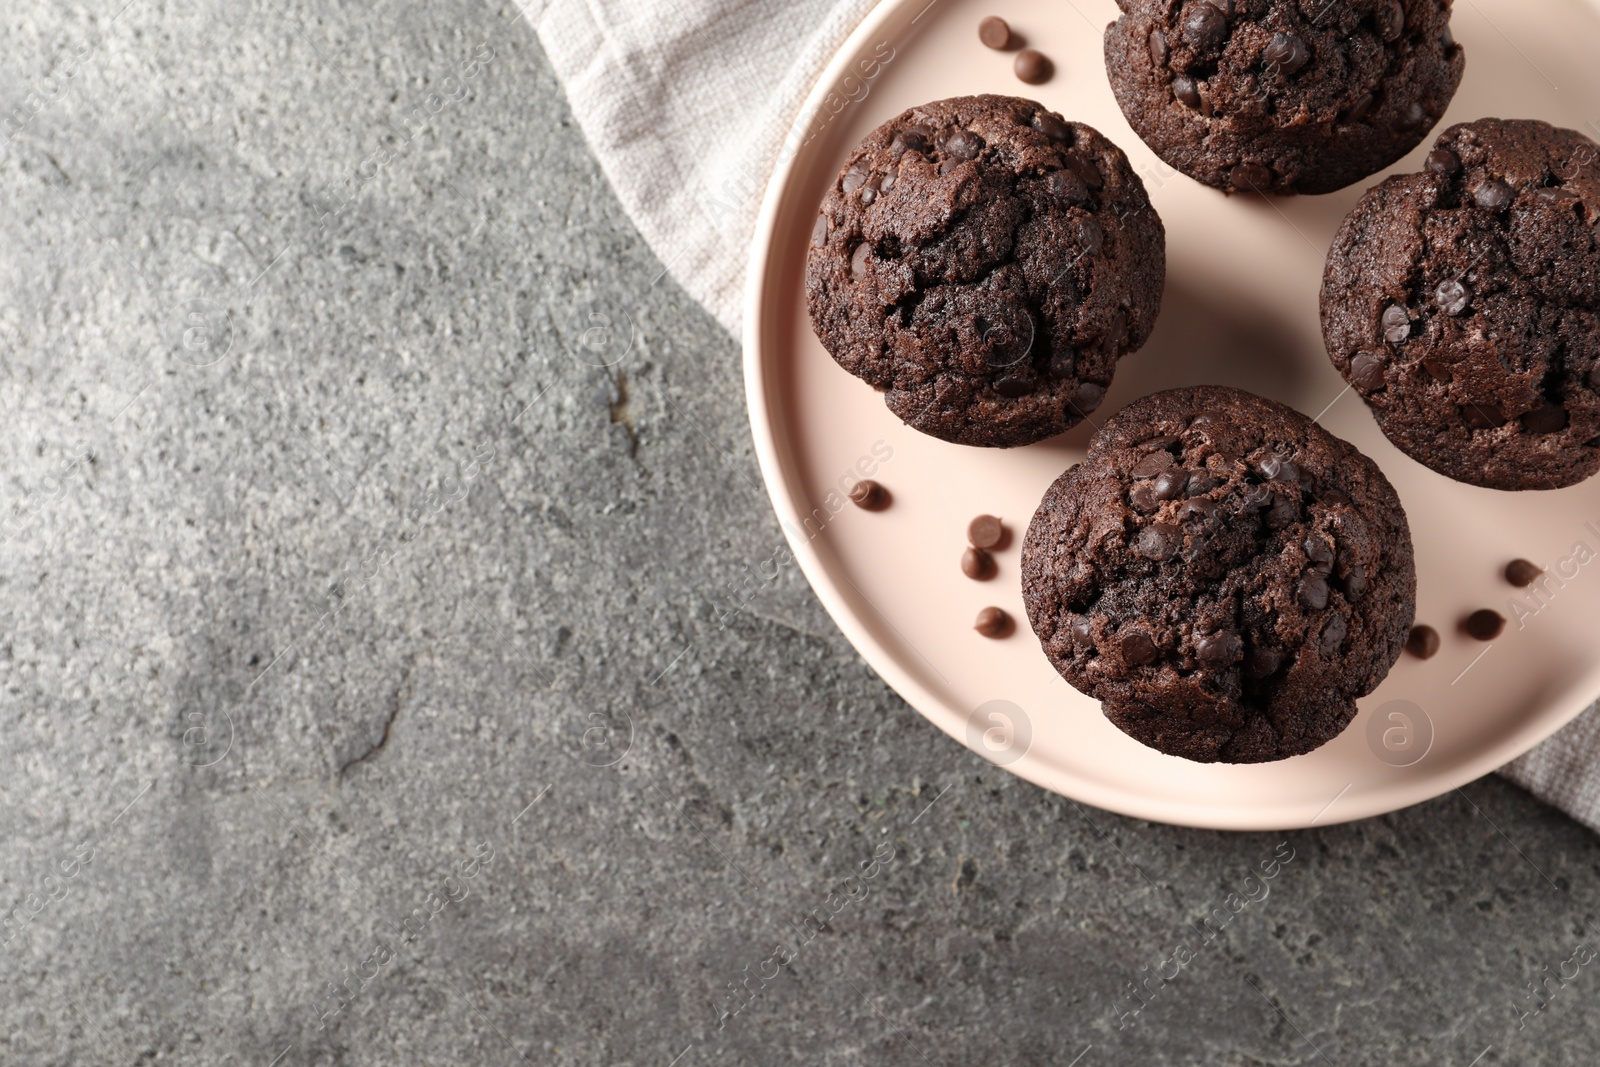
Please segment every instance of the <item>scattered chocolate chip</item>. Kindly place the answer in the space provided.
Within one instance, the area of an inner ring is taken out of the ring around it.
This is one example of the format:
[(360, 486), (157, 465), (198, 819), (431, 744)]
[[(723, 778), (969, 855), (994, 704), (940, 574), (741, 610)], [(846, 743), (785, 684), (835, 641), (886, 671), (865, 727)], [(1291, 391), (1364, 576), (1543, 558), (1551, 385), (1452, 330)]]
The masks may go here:
[(1295, 463), (1276, 453), (1270, 453), (1260, 461), (1259, 466), (1261, 473), (1271, 481), (1287, 484), (1297, 483), (1300, 476), (1300, 469)]
[(981, 42), (986, 46), (995, 50), (1005, 50), (1011, 44), (1011, 31), (1009, 25), (1004, 19), (997, 16), (990, 16), (981, 20), (978, 26), (978, 35)]
[(1420, 103), (1413, 101), (1407, 105), (1404, 111), (1397, 117), (1396, 122), (1399, 127), (1406, 130), (1416, 130), (1428, 126), (1431, 118)]
[(1214, 516), (1218, 509), (1218, 505), (1209, 498), (1197, 498), (1185, 501), (1178, 509), (1177, 516), (1180, 522), (1186, 522), (1197, 517), (1202, 521), (1207, 520)]
[(851, 488), (848, 495), (852, 502), (862, 509), (874, 511), (881, 510), (889, 503), (889, 494), (880, 484), (872, 480), (861, 480)]
[(1079, 414), (1086, 415), (1098, 408), (1104, 396), (1104, 387), (1092, 382), (1081, 382), (1075, 391), (1072, 405)]
[(1513, 197), (1513, 191), (1507, 183), (1497, 178), (1489, 178), (1478, 185), (1473, 192), (1475, 202), (1484, 210), (1500, 210), (1509, 204)]
[(1524, 414), (1519, 418), (1524, 431), (1535, 434), (1546, 434), (1559, 432), (1567, 427), (1569, 420), (1567, 409), (1560, 404), (1547, 401), (1538, 408)]
[(1301, 516), (1299, 507), (1296, 501), (1288, 497), (1282, 496), (1275, 496), (1267, 510), (1264, 520), (1269, 528), (1276, 529), (1282, 529), (1298, 521)]
[(1068, 170), (1051, 171), (1046, 180), (1046, 188), (1052, 195), (1062, 197), (1075, 206), (1088, 203), (1091, 195), (1087, 184), (1076, 174)]
[(1447, 178), (1453, 177), (1461, 171), (1461, 163), (1459, 158), (1453, 151), (1440, 147), (1429, 154), (1426, 161), (1427, 168), (1434, 173)]
[(1237, 660), (1243, 655), (1243, 643), (1238, 634), (1226, 631), (1204, 636), (1196, 642), (1196, 655), (1204, 662), (1215, 664), (1227, 664)]
[(1182, 495), (1188, 479), (1188, 472), (1174, 468), (1163, 471), (1157, 476), (1153, 484), (1154, 495), (1161, 500), (1170, 500), (1175, 499)]
[(825, 246), (829, 234), (830, 226), (827, 216), (819, 215), (814, 225), (812, 233), (812, 243), (814, 247), (820, 248)]
[(863, 205), (869, 206), (876, 200), (878, 189), (869, 183), (860, 190), (860, 198)]
[(1065, 165), (1081, 178), (1090, 190), (1099, 190), (1105, 185), (1103, 176), (1095, 164), (1076, 155), (1068, 155), (1065, 160)]
[(1580, 199), (1577, 194), (1568, 189), (1556, 187), (1547, 187), (1536, 190), (1539, 198), (1548, 202), (1559, 204), (1563, 204)]
[(1140, 556), (1153, 561), (1161, 561), (1169, 559), (1176, 554), (1183, 541), (1183, 533), (1180, 527), (1164, 523), (1155, 523), (1141, 530), (1137, 539), (1135, 550)]
[(1359, 565), (1351, 567), (1344, 579), (1343, 586), (1347, 599), (1354, 602), (1362, 598), (1369, 587), (1369, 580), (1365, 568)]
[(1094, 646), (1091, 620), (1086, 616), (1076, 614), (1070, 621), (1069, 630), (1073, 640), (1078, 646), (1091, 650)]
[(1012, 626), (1010, 616), (1004, 611), (997, 607), (990, 606), (982, 609), (978, 614), (973, 627), (980, 635), (990, 638), (998, 638), (1006, 636), (1011, 630)]
[(944, 150), (953, 157), (965, 161), (976, 159), (984, 147), (982, 138), (968, 130), (957, 128), (944, 140)]
[(1201, 3), (1193, 6), (1184, 23), (1185, 38), (1199, 51), (1210, 51), (1219, 48), (1227, 38), (1229, 31), (1228, 16), (1211, 3)]
[(1600, 362), (1592, 366), (1587, 376), (1587, 381), (1590, 388), (1600, 392)]
[(1234, 13), (1234, 7), (1233, 0), (1205, 0), (1225, 15), (1231, 17)]
[(1385, 340), (1393, 344), (1402, 343), (1410, 337), (1411, 321), (1407, 309), (1399, 304), (1392, 304), (1381, 314)]
[(984, 514), (976, 517), (970, 521), (967, 532), (969, 544), (975, 548), (990, 550), (999, 547), (1005, 539), (1005, 528), (1003, 522), (996, 516)]
[(1351, 379), (1355, 386), (1363, 392), (1372, 392), (1385, 387), (1385, 374), (1386, 362), (1379, 354), (1363, 351), (1357, 353), (1350, 362)]
[(891, 141), (891, 153), (895, 159), (899, 159), (908, 151), (924, 155), (928, 155), (932, 132), (925, 127), (914, 126), (898, 130)]
[(1526, 559), (1517, 558), (1509, 562), (1504, 569), (1504, 576), (1507, 582), (1515, 586), (1522, 587), (1529, 586), (1544, 574), (1544, 570)]
[(1122, 634), (1119, 641), (1120, 651), (1125, 662), (1132, 666), (1146, 665), (1155, 661), (1158, 657), (1158, 649), (1151, 637), (1141, 631), (1134, 630)]
[(1433, 627), (1423, 624), (1418, 624), (1411, 627), (1405, 642), (1405, 650), (1417, 658), (1426, 660), (1436, 654), (1440, 647), (1440, 636)]
[(1475, 430), (1484, 430), (1496, 428), (1503, 425), (1506, 419), (1498, 406), (1491, 403), (1474, 403), (1459, 407), (1458, 411), (1469, 427)]
[(1370, 113), (1376, 102), (1376, 98), (1373, 93), (1368, 92), (1362, 95), (1341, 118), (1341, 121), (1349, 123), (1358, 123), (1363, 121)]
[(863, 242), (853, 251), (851, 259), (851, 270), (852, 276), (859, 279), (868, 272), (873, 249), (869, 243)]
[(1103, 226), (1095, 218), (1084, 218), (1079, 220), (1076, 227), (1079, 240), (1086, 254), (1091, 255), (1098, 255), (1103, 248), (1105, 233)]
[(992, 577), (996, 571), (996, 567), (992, 555), (983, 549), (969, 547), (963, 553), (960, 564), (963, 574), (970, 579), (982, 581)]
[(1027, 395), (1033, 391), (1033, 385), (1027, 378), (1018, 376), (1009, 376), (1000, 379), (994, 383), (994, 389), (1001, 396), (1010, 399), (1017, 399)]
[(1386, 42), (1393, 42), (1403, 34), (1405, 23), (1405, 10), (1399, 0), (1388, 0), (1387, 4), (1381, 5), (1375, 16), (1376, 27), (1381, 38)]
[(1347, 635), (1348, 629), (1348, 622), (1343, 614), (1336, 613), (1329, 618), (1325, 624), (1321, 635), (1320, 646), (1321, 654), (1325, 657), (1332, 657), (1342, 645)]
[(1322, 489), (1321, 494), (1322, 499), (1326, 504), (1335, 505), (1353, 506), (1353, 501), (1348, 494), (1336, 487), (1329, 486)]
[(1262, 53), (1262, 59), (1269, 68), (1275, 68), (1285, 75), (1292, 75), (1302, 69), (1311, 58), (1309, 48), (1301, 38), (1293, 34), (1279, 32), (1274, 35)]
[(1047, 111), (1039, 111), (1034, 114), (1031, 124), (1037, 130), (1053, 141), (1070, 146), (1075, 139), (1073, 129), (1066, 121)]
[(1185, 488), (1188, 495), (1193, 496), (1199, 496), (1209, 492), (1215, 487), (1216, 481), (1209, 473), (1203, 470), (1198, 470), (1189, 474)]
[(1334, 549), (1328, 542), (1316, 537), (1307, 537), (1304, 541), (1302, 546), (1307, 558), (1311, 562), (1313, 570), (1326, 574), (1332, 570), (1336, 558)]
[(1472, 300), (1472, 293), (1460, 280), (1448, 279), (1439, 283), (1434, 292), (1434, 299), (1437, 306), (1452, 316), (1459, 316), (1466, 310)]
[(1153, 483), (1145, 482), (1137, 485), (1129, 491), (1129, 501), (1139, 512), (1147, 514), (1159, 508), (1161, 501), (1155, 494)]
[(1186, 75), (1178, 75), (1173, 78), (1172, 84), (1174, 95), (1180, 102), (1193, 109), (1198, 109), (1201, 104), (1201, 97), (1195, 81)]
[(1146, 454), (1130, 468), (1130, 476), (1137, 478), (1146, 478), (1153, 477), (1165, 470), (1175, 465), (1174, 457), (1168, 452), (1162, 449), (1157, 449)]
[(1035, 49), (1024, 49), (1017, 54), (1014, 64), (1014, 72), (1018, 79), (1030, 85), (1041, 84), (1049, 80), (1053, 72), (1053, 65), (1050, 59)]
[(1447, 25), (1441, 33), (1438, 39), (1442, 48), (1447, 52), (1455, 46), (1455, 41), (1453, 34), (1448, 25)]
[(1435, 360), (1424, 360), (1421, 367), (1428, 375), (1438, 381), (1447, 382), (1452, 381), (1453, 373), (1450, 366)]
[(1273, 179), (1272, 171), (1265, 166), (1253, 163), (1241, 163), (1232, 168), (1230, 175), (1230, 182), (1235, 190), (1241, 191), (1265, 193), (1270, 189)]
[(1506, 624), (1506, 619), (1493, 609), (1479, 609), (1466, 617), (1462, 623), (1463, 630), (1470, 636), (1481, 641), (1492, 641), (1502, 633)]
[(1302, 576), (1299, 589), (1299, 599), (1303, 605), (1314, 610), (1321, 610), (1327, 606), (1330, 590), (1326, 577), (1314, 571)]
[(1250, 650), (1245, 661), (1245, 670), (1248, 675), (1255, 678), (1264, 678), (1276, 673), (1281, 664), (1281, 654), (1272, 648), (1256, 647)]
[(852, 194), (864, 184), (870, 175), (870, 164), (863, 160), (857, 160), (848, 167), (841, 178), (841, 191), (845, 194)]
[(1156, 67), (1164, 67), (1168, 64), (1170, 57), (1170, 47), (1164, 33), (1158, 30), (1151, 33), (1148, 42), (1150, 58)]

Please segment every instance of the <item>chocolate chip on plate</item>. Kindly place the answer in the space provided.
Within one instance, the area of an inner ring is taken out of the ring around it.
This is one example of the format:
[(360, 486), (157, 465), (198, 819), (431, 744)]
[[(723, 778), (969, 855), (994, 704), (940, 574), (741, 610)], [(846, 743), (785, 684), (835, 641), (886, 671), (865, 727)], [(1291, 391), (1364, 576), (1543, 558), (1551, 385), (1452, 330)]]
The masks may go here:
[(963, 553), (960, 564), (963, 574), (973, 580), (986, 580), (994, 575), (996, 568), (992, 555), (983, 549), (969, 547)]
[(1031, 85), (1041, 84), (1049, 80), (1053, 72), (1053, 65), (1050, 59), (1035, 49), (1024, 49), (1018, 53), (1014, 63), (1014, 71), (1019, 80)]
[(1504, 576), (1507, 582), (1518, 587), (1525, 587), (1529, 586), (1544, 574), (1544, 570), (1526, 559), (1518, 558), (1509, 562), (1504, 569)]
[(862, 480), (851, 488), (848, 495), (854, 504), (861, 508), (871, 511), (880, 510), (887, 506), (889, 499), (887, 491), (878, 483), (872, 480)]
[(1418, 624), (1411, 627), (1405, 642), (1405, 650), (1417, 658), (1426, 660), (1437, 653), (1441, 643), (1439, 634), (1434, 628), (1425, 624)]
[(1011, 42), (1011, 31), (1009, 25), (1004, 19), (997, 16), (990, 16), (981, 20), (978, 26), (978, 35), (981, 42), (986, 46), (995, 50), (1006, 50)]
[(993, 515), (983, 514), (972, 519), (967, 530), (969, 544), (976, 548), (990, 550), (999, 546), (1005, 538), (1005, 528), (1001, 520)]
[(1462, 628), (1470, 636), (1481, 641), (1492, 641), (1502, 633), (1506, 624), (1506, 619), (1493, 609), (1480, 609), (1473, 612), (1463, 620)]
[(984, 608), (979, 612), (975, 621), (974, 628), (980, 635), (991, 638), (1003, 637), (1010, 632), (1012, 626), (1010, 616), (1004, 611), (998, 607), (990, 606)]

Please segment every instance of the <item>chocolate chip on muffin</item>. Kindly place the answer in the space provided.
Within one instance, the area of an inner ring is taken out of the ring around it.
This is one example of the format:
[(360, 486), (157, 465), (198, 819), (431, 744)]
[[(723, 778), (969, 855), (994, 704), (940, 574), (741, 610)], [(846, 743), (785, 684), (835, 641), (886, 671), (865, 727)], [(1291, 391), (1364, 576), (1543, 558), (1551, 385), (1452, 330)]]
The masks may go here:
[(1550, 489), (1573, 485), (1600, 470), (1600, 192), (1600, 148), (1582, 134), (1537, 121), (1486, 119), (1453, 127), (1440, 136), (1422, 172), (1390, 178), (1367, 192), (1344, 221), (1330, 249), (1322, 287), (1322, 327), (1331, 362), (1364, 398), (1390, 441), (1420, 463), (1461, 482), (1504, 490)]
[(1195, 179), (1228, 192), (1325, 193), (1347, 186), (1387, 167), (1418, 145), (1445, 111), (1462, 77), (1464, 52), (1448, 35), (1451, 0), (1253, 0), (1237, 3), (1208, 0), (1119, 0), (1123, 13), (1105, 32), (1105, 58), (1113, 91), (1133, 130), (1167, 163)]
[(1146, 342), (1158, 312), (1165, 271), (1164, 228), (1122, 152), (1090, 127), (1068, 121), (1032, 101), (1000, 96), (974, 96), (930, 103), (903, 113), (877, 129), (858, 146), (823, 200), (806, 268), (807, 306), (818, 338), (842, 367), (880, 389), (890, 410), (921, 432), (962, 444), (1006, 447), (1028, 444), (1070, 429), (1098, 406), (1120, 358)]
[[(1415, 574), (1409, 526), (1397, 495), (1374, 462), (1289, 407), (1237, 390), (1210, 386), (1171, 390), (1147, 396), (1119, 412), (1091, 441), (1085, 462), (1062, 475), (1046, 493), (1023, 542), (1022, 585), (1028, 616), (1052, 665), (1076, 688), (1098, 699), (1111, 722), (1133, 738), (1162, 752), (1201, 762), (1264, 762), (1309, 752), (1339, 734), (1356, 714), (1355, 700), (1376, 688), (1401, 653), (1415, 612)], [(1178, 491), (1155, 491), (1158, 480)]]

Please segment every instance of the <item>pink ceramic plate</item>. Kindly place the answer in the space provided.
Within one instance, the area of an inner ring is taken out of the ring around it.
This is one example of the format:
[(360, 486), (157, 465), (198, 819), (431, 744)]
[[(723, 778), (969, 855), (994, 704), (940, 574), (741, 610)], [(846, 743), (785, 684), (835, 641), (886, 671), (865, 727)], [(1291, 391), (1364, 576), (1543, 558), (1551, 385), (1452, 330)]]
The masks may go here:
[[(907, 700), (947, 734), (1032, 782), (1090, 804), (1142, 818), (1214, 828), (1287, 828), (1367, 817), (1425, 800), (1493, 770), (1556, 731), (1600, 694), (1600, 563), (1581, 563), (1600, 549), (1600, 479), (1558, 492), (1509, 494), (1459, 485), (1418, 465), (1390, 445), (1326, 360), (1319, 330), (1317, 295), (1327, 245), (1362, 189), (1291, 199), (1226, 198), (1168, 169), (1133, 135), (1114, 102), (1104, 74), (1100, 35), (1117, 10), (1105, 0), (886, 0), (853, 34), (810, 96), (802, 125), (767, 192), (753, 250), (745, 318), (745, 373), (756, 446), (773, 503), (807, 577), (840, 627), (871, 665)], [(1027, 95), (1106, 134), (1127, 152), (1167, 226), (1168, 272), (1162, 315), (1150, 344), (1123, 362), (1097, 420), (1149, 391), (1204, 382), (1235, 385), (1293, 405), (1379, 462), (1404, 500), (1415, 540), (1419, 583), (1418, 617), (1445, 635), (1442, 651), (1426, 663), (1405, 655), (1344, 734), (1313, 754), (1259, 766), (1200, 765), (1157, 754), (1124, 736), (1049, 667), (1026, 623), (1018, 579), (1020, 538), (1045, 487), (1082, 456), (1091, 426), (1019, 451), (963, 448), (920, 435), (893, 418), (874, 391), (839, 368), (815, 340), (803, 306), (803, 261), (819, 198), (861, 136), (904, 108), (937, 98), (983, 92)], [(1600, 137), (1600, 8), (1574, 0), (1457, 0), (1453, 31), (1468, 53), (1464, 83), (1441, 127), (1480, 116), (1538, 117)], [(994, 581), (971, 582), (958, 569), (969, 518), (986, 511), (1003, 517), (1013, 532)], [(1013, 56), (982, 47), (975, 26), (995, 13), (1057, 64), (1050, 83), (1027, 87), (1012, 75)], [(1500, 569), (1516, 555), (1566, 572), (1541, 603), (1504, 583)], [(1489, 646), (1460, 635), (1457, 620), (1484, 605), (1517, 619)], [(866, 470), (894, 494), (889, 510), (869, 512), (846, 505), (841, 491)], [(971, 629), (977, 611), (994, 603), (1020, 623), (1008, 640), (987, 640)], [(1395, 169), (1419, 170), (1425, 146)]]

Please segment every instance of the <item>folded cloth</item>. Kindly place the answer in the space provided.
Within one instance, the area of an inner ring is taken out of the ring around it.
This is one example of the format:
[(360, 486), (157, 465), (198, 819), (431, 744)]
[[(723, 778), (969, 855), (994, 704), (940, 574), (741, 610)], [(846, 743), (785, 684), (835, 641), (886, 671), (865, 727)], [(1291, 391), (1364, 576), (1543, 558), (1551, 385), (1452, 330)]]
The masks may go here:
[[(648, 244), (681, 286), (735, 336), (739, 336), (745, 268), (762, 194), (777, 161), (787, 148), (804, 99), (844, 40), (874, 6), (877, 0), (651, 0), (520, 0), (569, 99), (572, 110), (620, 201)], [(1500, 771), (1507, 778), (1600, 832), (1600, 713), (1593, 706), (1556, 735)]]

